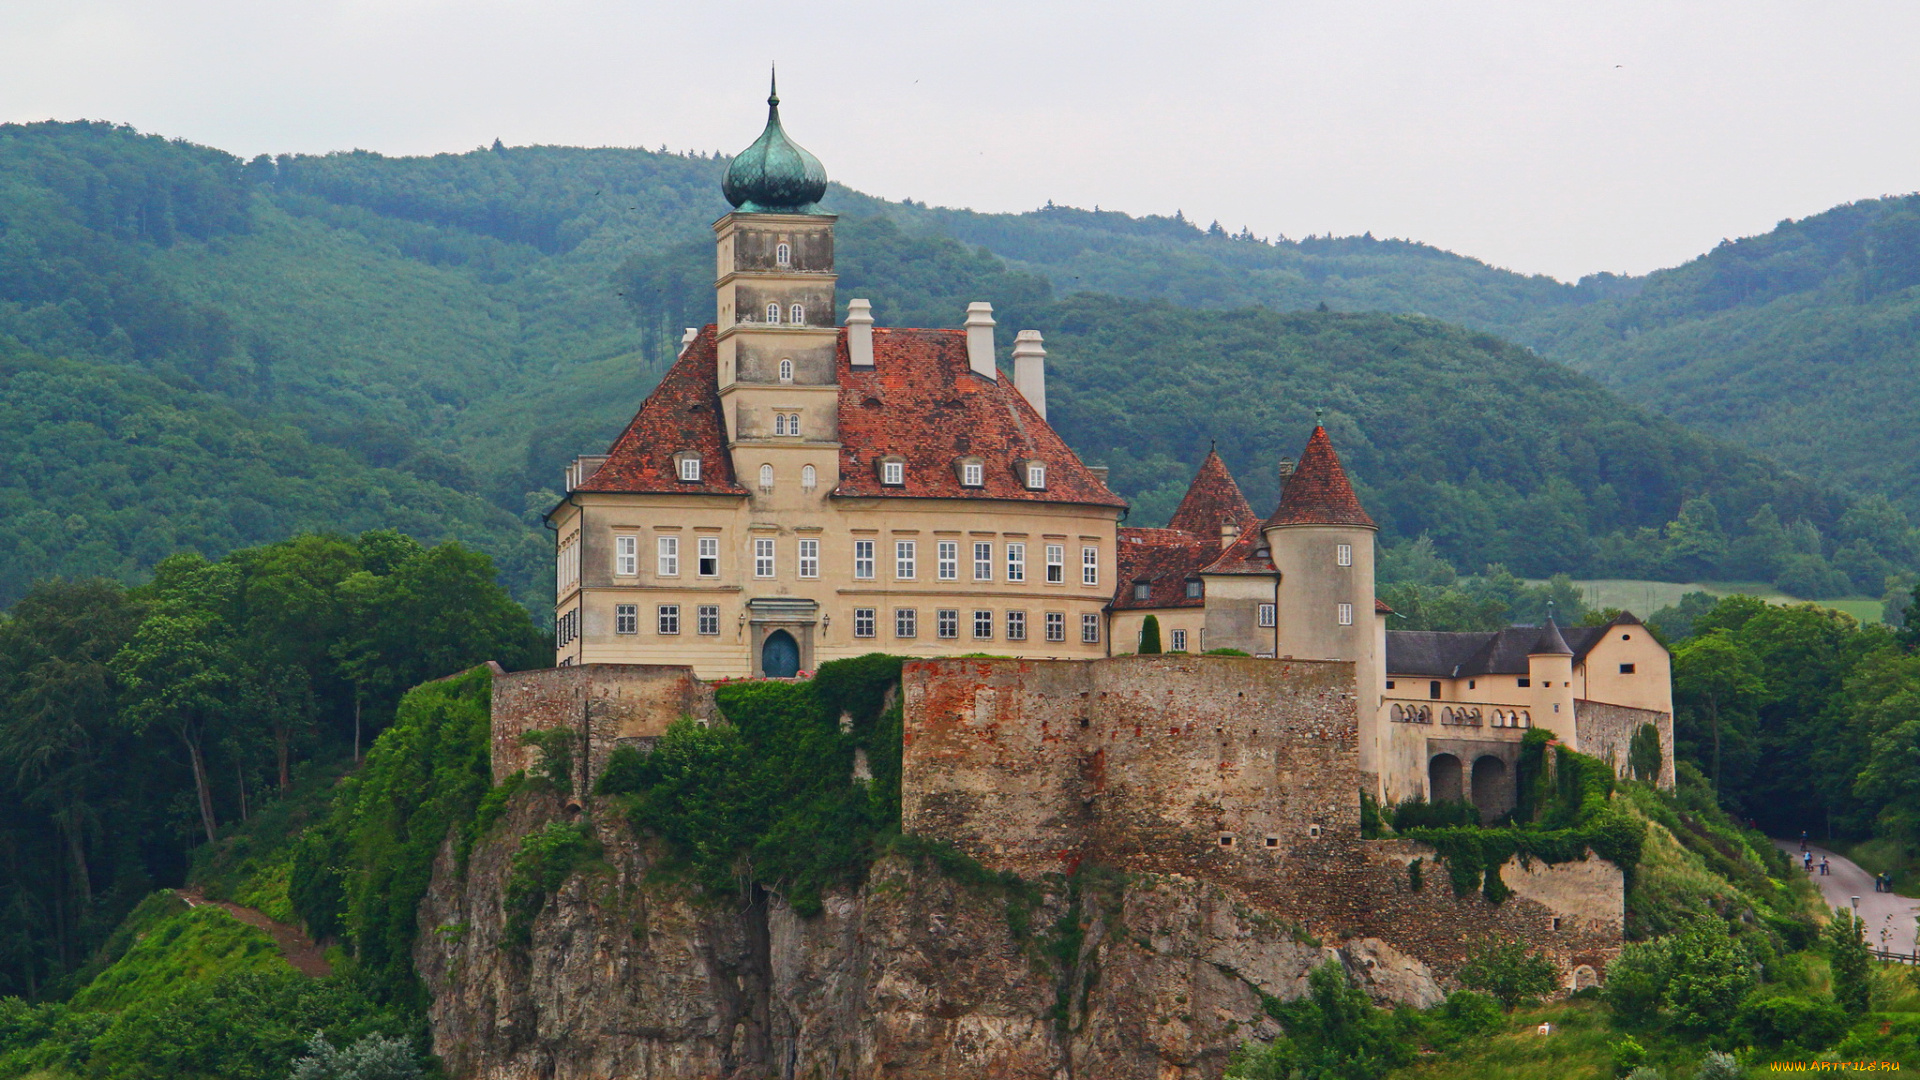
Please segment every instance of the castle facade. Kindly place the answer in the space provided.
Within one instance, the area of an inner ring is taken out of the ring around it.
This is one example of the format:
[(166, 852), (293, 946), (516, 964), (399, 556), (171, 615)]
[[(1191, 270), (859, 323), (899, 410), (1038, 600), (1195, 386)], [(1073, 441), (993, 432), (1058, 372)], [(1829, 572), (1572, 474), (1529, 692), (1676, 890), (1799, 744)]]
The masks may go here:
[(938, 659), (983, 654), (1026, 660), (1088, 660), (1137, 652), (1150, 614), (1170, 652), (1234, 649), (1255, 658), (1348, 661), (1359, 689), (1358, 774), (1381, 799), (1470, 798), (1491, 818), (1511, 806), (1520, 739), (1536, 724), (1625, 770), (1627, 744), (1643, 724), (1658, 729), (1671, 782), (1671, 704), (1667, 652), (1630, 616), (1600, 628), (1516, 628), (1489, 635), (1392, 632), (1393, 613), (1375, 599), (1374, 524), (1354, 492), (1326, 430), (1316, 425), (1270, 516), (1256, 515), (1217, 454), (1210, 454), (1166, 529), (1122, 526), (1127, 503), (1048, 426), (1042, 335), (1025, 329), (1014, 338), (1012, 376), (997, 368), (991, 304), (971, 303), (959, 330), (876, 327), (869, 301), (851, 298), (838, 322), (832, 215), (817, 209), (827, 184), (819, 162), (785, 135), (773, 96), (766, 130), (730, 167), (722, 190), (734, 209), (716, 222), (716, 323), (689, 331), (677, 360), (606, 454), (579, 457), (567, 470), (565, 498), (546, 518), (556, 537), (556, 664), (685, 665), (700, 679), (795, 676), (832, 659), (879, 651)]

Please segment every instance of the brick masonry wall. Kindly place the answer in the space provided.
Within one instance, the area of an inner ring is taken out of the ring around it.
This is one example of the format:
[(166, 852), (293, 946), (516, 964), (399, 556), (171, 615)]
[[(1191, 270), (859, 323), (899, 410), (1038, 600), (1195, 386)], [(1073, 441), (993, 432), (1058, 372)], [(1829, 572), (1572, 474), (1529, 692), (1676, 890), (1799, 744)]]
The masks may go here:
[[(1361, 841), (1353, 666), (1345, 662), (1161, 656), (1121, 657), (1091, 662), (919, 661), (906, 667), (903, 820), (908, 831), (950, 841), (989, 865), (1030, 876), (1073, 869), (1080, 861), (1208, 881), (1332, 941), (1379, 940), (1443, 976), (1453, 970), (1481, 934), (1528, 941), (1558, 959), (1570, 979), (1582, 965), (1601, 971), (1620, 942), (1625, 893), (1619, 869), (1598, 860), (1552, 867), (1508, 865), (1502, 875), (1517, 895), (1496, 906), (1477, 894), (1456, 898), (1432, 851), (1406, 841)], [(1422, 888), (1414, 890), (1407, 864), (1425, 858)]]
[(586, 768), (575, 768), (576, 794), (584, 795), (614, 748), (625, 742), (650, 742), (664, 734), (670, 724), (684, 716), (712, 722), (719, 715), (710, 686), (695, 678), (688, 666), (589, 664), (495, 674), (491, 701), (492, 763), (495, 783), (535, 763), (537, 751), (520, 743), (523, 732), (552, 728), (570, 728), (582, 737), (575, 750), (576, 762), (585, 757)]
[(1612, 763), (1618, 776), (1628, 775), (1631, 739), (1643, 724), (1653, 723), (1659, 732), (1662, 751), (1662, 766), (1658, 783), (1661, 788), (1672, 789), (1674, 783), (1673, 714), (1580, 699), (1574, 704), (1578, 745), (1583, 752)]

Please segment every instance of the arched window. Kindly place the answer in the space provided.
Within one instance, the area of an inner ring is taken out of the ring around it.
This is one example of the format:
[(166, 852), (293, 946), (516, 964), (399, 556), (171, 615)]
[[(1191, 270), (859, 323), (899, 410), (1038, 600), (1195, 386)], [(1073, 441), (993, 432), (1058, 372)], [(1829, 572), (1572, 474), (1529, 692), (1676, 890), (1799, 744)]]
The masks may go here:
[(802, 486), (804, 490), (810, 491), (815, 489), (817, 485), (817, 472), (814, 465), (809, 464), (802, 467)]
[(759, 471), (759, 486), (763, 492), (771, 492), (774, 482), (774, 470), (772, 464), (761, 464)]
[(776, 245), (776, 264), (781, 267), (788, 267), (791, 263), (791, 249), (788, 243), (782, 242)]
[(779, 381), (783, 383), (791, 383), (793, 379), (794, 369), (792, 359), (783, 359), (779, 361), (778, 372)]
[(777, 303), (768, 303), (766, 311), (766, 322), (769, 324), (779, 324), (781, 320), (781, 306)]
[(789, 322), (797, 325), (804, 324), (805, 320), (805, 314), (803, 305), (799, 304), (794, 304), (790, 307), (789, 314)]

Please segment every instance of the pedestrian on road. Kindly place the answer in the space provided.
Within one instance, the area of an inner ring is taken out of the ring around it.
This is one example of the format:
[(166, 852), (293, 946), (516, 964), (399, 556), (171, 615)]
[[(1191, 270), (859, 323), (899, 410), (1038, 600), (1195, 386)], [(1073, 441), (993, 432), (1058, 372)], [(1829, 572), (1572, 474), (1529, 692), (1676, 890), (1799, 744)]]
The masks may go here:
[(1827, 857), (1823, 856), (1820, 863), (1820, 874), (1823, 876), (1829, 876), (1830, 872), (1829, 865), (1829, 861)]
[(1810, 851), (1803, 851), (1803, 869), (1810, 875), (1813, 871), (1812, 855)]
[(1808, 832), (1803, 830), (1800, 840), (1800, 849), (1802, 852), (1806, 852), (1808, 848)]

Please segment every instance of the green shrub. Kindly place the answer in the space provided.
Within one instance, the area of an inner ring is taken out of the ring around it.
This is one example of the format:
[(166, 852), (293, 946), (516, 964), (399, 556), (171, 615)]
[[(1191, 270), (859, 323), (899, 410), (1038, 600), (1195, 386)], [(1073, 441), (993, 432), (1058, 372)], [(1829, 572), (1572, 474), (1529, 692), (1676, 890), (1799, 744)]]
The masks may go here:
[(1394, 805), (1391, 812), (1391, 823), (1395, 831), (1402, 832), (1417, 828), (1441, 828), (1461, 826), (1481, 826), (1482, 820), (1479, 811), (1471, 803), (1460, 800), (1439, 800), (1429, 803), (1419, 796)]
[(1530, 949), (1526, 944), (1488, 938), (1477, 942), (1456, 975), (1463, 986), (1489, 994), (1509, 1013), (1519, 1005), (1536, 1001), (1551, 994), (1558, 986), (1558, 970), (1552, 961)]
[(1849, 1013), (1857, 1016), (1866, 1013), (1871, 1005), (1871, 951), (1865, 939), (1865, 922), (1845, 908), (1837, 908), (1820, 936), (1832, 969), (1833, 991), (1836, 1002)]
[(1150, 614), (1145, 617), (1142, 625), (1138, 655), (1157, 655), (1163, 652), (1160, 625), (1156, 616)]
[(1642, 1044), (1629, 1035), (1612, 1042), (1609, 1046), (1615, 1076), (1629, 1078), (1638, 1073), (1646, 1064), (1649, 1053)]
[(1669, 939), (1670, 969), (1663, 1002), (1677, 1030), (1701, 1038), (1725, 1035), (1731, 1028), (1741, 1003), (1756, 983), (1748, 948), (1728, 935), (1726, 923), (1716, 916), (1705, 916), (1692, 919), (1682, 931)]
[(1647, 1026), (1655, 1022), (1664, 1006), (1667, 987), (1672, 971), (1672, 957), (1667, 937), (1648, 941), (1626, 942), (1607, 970), (1607, 978), (1600, 990), (1601, 999), (1610, 1007), (1618, 1021), (1633, 1026)]
[(1708, 1052), (1695, 1076), (1695, 1080), (1745, 1080), (1748, 1074), (1744, 1068), (1732, 1055), (1720, 1052)]
[(275, 943), (266, 933), (242, 922), (219, 907), (206, 904), (170, 918), (152, 928), (119, 959), (74, 996), (71, 1004), (78, 1009), (118, 1009), (155, 996), (184, 982), (238, 973), (276, 973), (290, 970)]
[(323, 1034), (316, 1033), (308, 1043), (306, 1056), (296, 1061), (289, 1080), (418, 1080), (422, 1072), (418, 1056), (406, 1040), (389, 1036), (369, 1035), (343, 1049), (337, 1049), (328, 1042)]
[(1635, 778), (1647, 783), (1658, 783), (1663, 765), (1663, 754), (1658, 729), (1652, 724), (1643, 724), (1631, 738), (1629, 753), (1629, 763), (1632, 774)]
[(571, 793), (575, 743), (579, 741), (579, 733), (563, 727), (524, 731), (519, 738), (520, 745), (535, 748), (539, 753), (539, 760), (530, 771), (530, 778), (553, 790), (564, 793)]
[(510, 948), (523, 949), (530, 943), (533, 924), (554, 892), (586, 861), (598, 856), (598, 844), (589, 826), (555, 821), (523, 837), (512, 859), (503, 899), (507, 916), (504, 938)]
[(1284, 1003), (1269, 997), (1262, 999), (1269, 1014), (1280, 1023), (1286, 1034), (1263, 1047), (1250, 1041), (1234, 1053), (1226, 1069), (1226, 1080), (1291, 1080), (1295, 1077), (1323, 1077), (1341, 1080), (1377, 1080), (1393, 1068), (1410, 1062), (1415, 1054), (1411, 1019), (1374, 1006), (1364, 990), (1352, 984), (1338, 962), (1329, 960), (1309, 973), (1309, 994), (1297, 1000)]
[(1740, 1006), (1736, 1019), (1737, 1029), (1757, 1047), (1787, 1048), (1796, 1053), (1810, 1055), (1833, 1044), (1845, 1034), (1850, 1022), (1846, 1012), (1832, 1001), (1772, 993), (1764, 989), (1751, 996)]
[(1451, 993), (1432, 1013), (1430, 1040), (1436, 1049), (1446, 1049), (1490, 1034), (1502, 1027), (1504, 1023), (1500, 1004), (1489, 995), (1471, 990), (1458, 990)]
[(1251, 655), (1245, 651), (1233, 648), (1225, 647), (1208, 650), (1202, 655), (1213, 656), (1248, 657)]

